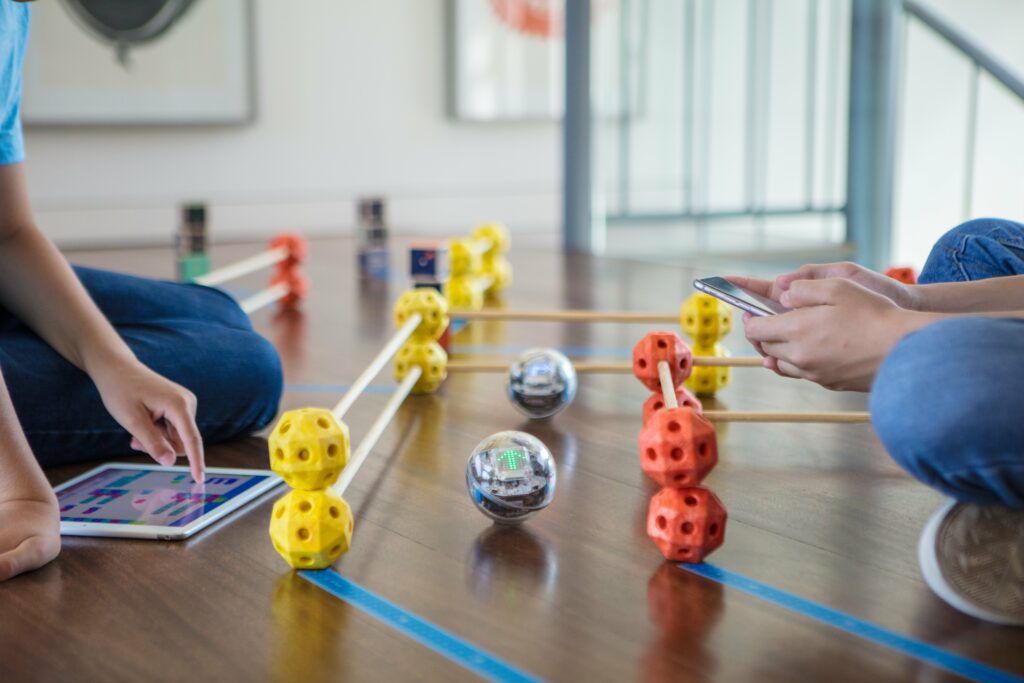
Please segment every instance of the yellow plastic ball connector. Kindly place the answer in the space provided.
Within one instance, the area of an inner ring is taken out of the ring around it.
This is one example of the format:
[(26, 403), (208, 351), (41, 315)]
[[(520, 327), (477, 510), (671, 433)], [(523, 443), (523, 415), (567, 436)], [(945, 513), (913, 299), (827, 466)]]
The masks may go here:
[(275, 549), (291, 567), (299, 569), (322, 569), (328, 567), (349, 549), (354, 525), (350, 507), (344, 500), (326, 490), (312, 491), (294, 490), (274, 503), (269, 532)]
[(481, 310), (484, 306), (484, 292), (476, 283), (473, 277), (452, 277), (444, 284), (444, 293), (450, 307), (457, 310)]
[(482, 254), (470, 239), (452, 239), (449, 244), (449, 269), (451, 278), (470, 277), (476, 277), (480, 275), (482, 268)]
[(330, 410), (322, 408), (305, 408), (286, 412), (281, 418), (269, 437), (270, 464), (273, 470), (281, 476), (291, 488), (305, 490), (313, 490), (327, 487), (335, 482), (348, 461), (350, 453), (350, 442), (347, 426), (337, 420)]
[(681, 326), (684, 332), (693, 339), (695, 346), (709, 348), (727, 335), (732, 329), (732, 313), (730, 305), (712, 296), (702, 293), (694, 293), (683, 304), (681, 308)]
[[(714, 395), (719, 390), (730, 383), (732, 367), (698, 366), (694, 367), (690, 376), (685, 382), (685, 386), (699, 396), (709, 397)], [(697, 345), (692, 350), (694, 357), (703, 356), (717, 358), (730, 357), (728, 351), (718, 342), (709, 347)]]
[(484, 252), (484, 257), (505, 253), (509, 250), (510, 244), (510, 238), (508, 229), (504, 224), (497, 222), (492, 222), (479, 225), (473, 232), (471, 236), (475, 239), (486, 241), (490, 243), (490, 248)]
[(393, 310), (396, 327), (401, 327), (415, 313), (419, 313), (423, 319), (409, 338), (415, 341), (430, 341), (438, 339), (448, 327), (449, 323), (448, 310), (448, 303), (435, 289), (425, 287), (409, 290), (403, 293), (396, 303)]
[(395, 362), (395, 380), (401, 382), (412, 367), (419, 366), (423, 372), (413, 387), (412, 394), (426, 394), (435, 392), (447, 377), (447, 355), (441, 346), (436, 342), (420, 342), (410, 341), (399, 350)]

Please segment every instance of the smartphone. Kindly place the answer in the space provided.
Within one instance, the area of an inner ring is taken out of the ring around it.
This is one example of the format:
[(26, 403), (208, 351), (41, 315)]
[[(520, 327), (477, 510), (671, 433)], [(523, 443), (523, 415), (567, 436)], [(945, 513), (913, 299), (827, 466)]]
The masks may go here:
[(787, 312), (789, 309), (772, 300), (738, 286), (721, 277), (698, 278), (693, 283), (694, 288), (702, 292), (713, 296), (756, 316), (764, 316)]

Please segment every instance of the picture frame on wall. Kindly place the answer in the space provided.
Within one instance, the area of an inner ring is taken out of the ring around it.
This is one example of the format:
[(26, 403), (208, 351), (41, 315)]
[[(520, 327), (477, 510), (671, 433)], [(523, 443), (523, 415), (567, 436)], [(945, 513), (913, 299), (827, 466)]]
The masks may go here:
[[(564, 110), (564, 24), (565, 0), (447, 0), (447, 71), (449, 115), (456, 120), (476, 122), (542, 121), (560, 120)], [(645, 88), (643, 38), (646, 28), (646, 0), (591, 0), (591, 32), (593, 68), (604, 82), (614, 83), (615, 87), (598, 89), (593, 93), (595, 114), (605, 120), (640, 116)]]
[(252, 0), (133, 0), (129, 4), (118, 0), (51, 0), (32, 4), (32, 26), (25, 59), (22, 110), (23, 123), (28, 126), (83, 125), (233, 125), (249, 123), (256, 117)]

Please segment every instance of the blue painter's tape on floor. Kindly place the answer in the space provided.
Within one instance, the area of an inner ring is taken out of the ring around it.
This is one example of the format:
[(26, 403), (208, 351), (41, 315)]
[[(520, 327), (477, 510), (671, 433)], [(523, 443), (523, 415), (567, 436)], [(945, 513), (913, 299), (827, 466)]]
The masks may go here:
[(489, 680), (505, 683), (527, 683), (541, 680), (516, 668), (475, 645), (466, 641), (374, 593), (331, 570), (309, 571), (298, 572), (305, 579), (459, 665)]
[(864, 620), (719, 567), (704, 563), (693, 565), (679, 564), (682, 569), (720, 583), (853, 635), (886, 647), (960, 676), (985, 683), (1022, 682), (1022, 678), (884, 628)]
[[(305, 393), (343, 393), (349, 389), (351, 385), (345, 384), (288, 384), (284, 386), (286, 392)], [(390, 384), (388, 385), (371, 385), (366, 387), (363, 393), (378, 394), (392, 394), (396, 387)]]

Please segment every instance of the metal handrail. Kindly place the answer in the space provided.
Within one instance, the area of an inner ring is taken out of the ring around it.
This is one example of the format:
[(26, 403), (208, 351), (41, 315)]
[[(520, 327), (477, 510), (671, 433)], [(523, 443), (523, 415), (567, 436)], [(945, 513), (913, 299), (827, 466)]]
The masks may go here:
[(1024, 100), (1024, 80), (1011, 69), (1005, 65), (945, 19), (916, 0), (904, 0), (903, 4), (906, 13), (915, 17), (936, 34), (954, 47), (974, 63), (1022, 100)]

